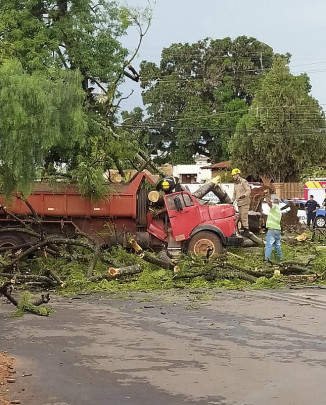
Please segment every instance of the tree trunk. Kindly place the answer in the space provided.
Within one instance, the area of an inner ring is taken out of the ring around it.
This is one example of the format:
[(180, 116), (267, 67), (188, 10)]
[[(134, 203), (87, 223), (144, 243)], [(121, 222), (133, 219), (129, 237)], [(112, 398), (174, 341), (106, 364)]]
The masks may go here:
[(192, 194), (193, 196), (200, 199), (201, 198), (207, 194), (212, 191), (219, 199), (221, 203), (225, 203), (229, 204), (233, 202), (231, 200), (230, 198), (226, 192), (218, 185), (217, 185), (212, 182), (208, 182), (210, 183), (205, 184), (198, 189), (193, 193)]

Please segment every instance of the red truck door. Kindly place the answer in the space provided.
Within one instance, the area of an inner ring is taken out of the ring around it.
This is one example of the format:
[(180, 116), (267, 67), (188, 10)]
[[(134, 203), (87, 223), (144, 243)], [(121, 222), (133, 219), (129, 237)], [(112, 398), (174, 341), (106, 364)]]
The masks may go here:
[(179, 192), (165, 196), (165, 202), (172, 229), (172, 234), (176, 241), (180, 242), (188, 239), (191, 232), (201, 221), (201, 217), (198, 203), (189, 192)]

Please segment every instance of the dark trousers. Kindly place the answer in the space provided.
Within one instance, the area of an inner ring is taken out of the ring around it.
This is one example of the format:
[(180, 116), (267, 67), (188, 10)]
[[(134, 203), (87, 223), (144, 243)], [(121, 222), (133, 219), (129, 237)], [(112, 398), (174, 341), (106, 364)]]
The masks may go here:
[(314, 221), (316, 216), (316, 213), (307, 213), (307, 224), (309, 228), (310, 226), (311, 221), (313, 226), (314, 225)]

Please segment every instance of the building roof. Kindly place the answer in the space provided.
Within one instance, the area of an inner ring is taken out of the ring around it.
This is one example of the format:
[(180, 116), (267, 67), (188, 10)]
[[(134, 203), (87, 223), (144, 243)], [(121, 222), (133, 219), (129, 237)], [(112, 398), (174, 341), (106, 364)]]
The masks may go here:
[(223, 161), (225, 162), (221, 162), (205, 166), (201, 167), (201, 169), (219, 169), (230, 168), (230, 161)]

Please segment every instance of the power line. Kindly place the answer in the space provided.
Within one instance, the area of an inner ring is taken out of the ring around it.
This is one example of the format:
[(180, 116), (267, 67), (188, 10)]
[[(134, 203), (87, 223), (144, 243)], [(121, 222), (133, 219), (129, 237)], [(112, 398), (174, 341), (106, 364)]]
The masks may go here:
[[(149, 78), (143, 77), (141, 75), (141, 80), (142, 84), (146, 84), (146, 82), (158, 82), (154, 84), (163, 83), (174, 83), (182, 81), (187, 82), (200, 82), (205, 81), (209, 82), (213, 80), (208, 77), (205, 77), (199, 74), (194, 77), (193, 76), (187, 77), (182, 77), (178, 76), (178, 72), (173, 71), (171, 74), (165, 75), (157, 76)], [(264, 73), (271, 70), (273, 68), (268, 68), (262, 69), (256, 68), (258, 69), (253, 69), (237, 70), (239, 69), (231, 70), (231, 69), (225, 72), (225, 73), (230, 75), (235, 74), (242, 73), (259, 72)], [(293, 72), (293, 74), (302, 74), (319, 73), (326, 72), (326, 69), (317, 69), (313, 70), (310, 70)], [(177, 74), (174, 79), (168, 78), (174, 74), (173, 73)], [(211, 85), (214, 86), (214, 84)]]
[[(301, 128), (300, 131), (307, 131), (305, 132), (300, 132), (297, 130), (290, 130), (282, 132), (280, 131), (268, 131), (275, 135), (281, 135), (286, 136), (291, 134), (297, 136), (302, 136), (300, 135), (309, 136), (322, 136), (326, 137), (326, 127), (320, 127), (318, 128)], [(232, 132), (236, 131), (234, 127), (213, 127), (199, 126), (197, 127), (193, 126), (189, 127), (177, 128), (170, 126), (169, 128), (173, 130), (182, 131), (201, 131)], [(162, 124), (147, 124), (145, 125), (117, 125), (117, 127), (128, 129), (151, 129), (162, 130), (167, 128), (162, 126)], [(260, 131), (253, 129), (245, 129), (241, 132), (252, 133), (256, 134)], [(286, 132), (286, 134), (283, 133)]]

